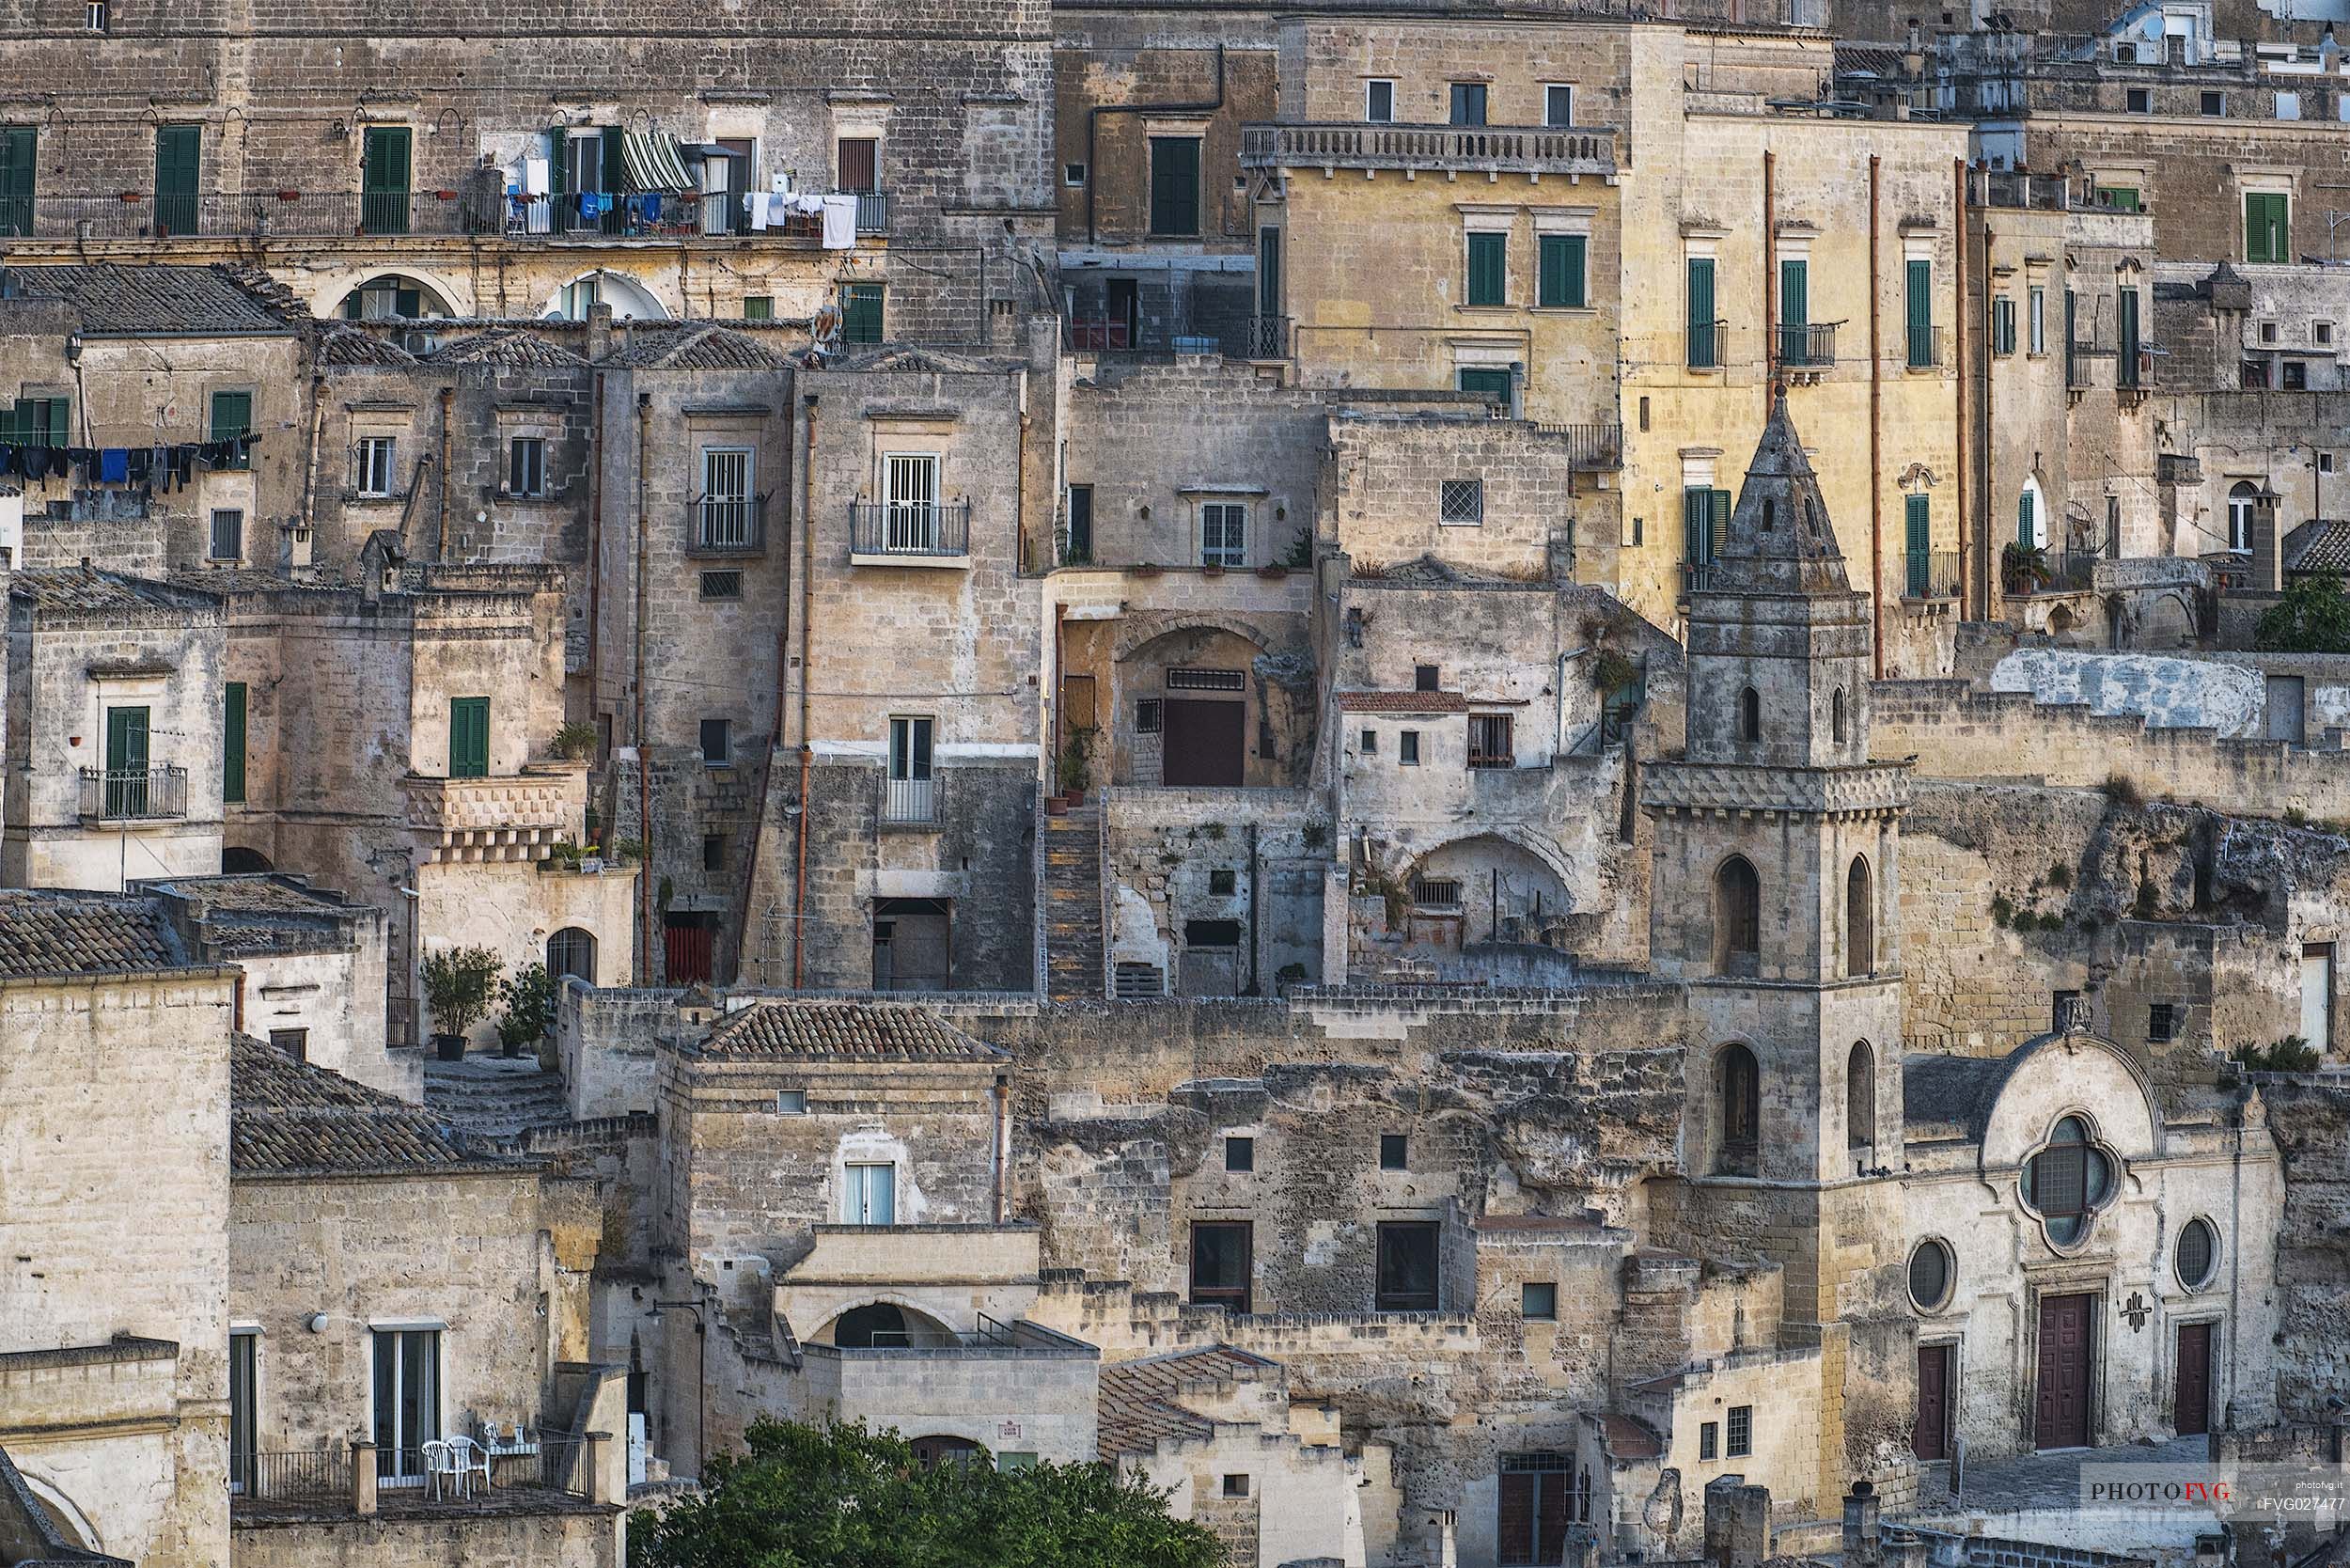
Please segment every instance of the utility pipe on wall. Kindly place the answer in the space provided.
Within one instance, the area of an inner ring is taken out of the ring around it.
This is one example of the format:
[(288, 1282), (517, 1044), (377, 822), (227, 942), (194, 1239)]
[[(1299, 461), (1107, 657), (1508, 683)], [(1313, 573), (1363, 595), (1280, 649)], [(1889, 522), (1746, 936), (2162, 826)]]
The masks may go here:
[(639, 781), (640, 841), (644, 847), (638, 880), (639, 929), (644, 972), (651, 973), (653, 943), (651, 870), (654, 863), (650, 805), (650, 760), (644, 684), (649, 523), (646, 494), (650, 438), (650, 393), (637, 394), (637, 478), (634, 612), (633, 617), (632, 737), (636, 753)]
[[(1967, 362), (1966, 337), (1967, 277), (1966, 235), (1966, 165), (1964, 158), (1953, 159), (1955, 244), (1954, 357), (1956, 414), (1956, 447), (1954, 471), (1957, 540), (1962, 574), (1967, 574), (1969, 429), (1970, 407), (1966, 374)], [(1986, 619), (1988, 614), (1988, 558), (1972, 584), (1972, 619)]]
[(1880, 204), (1881, 157), (1872, 153), (1869, 164), (1869, 301), (1870, 499), (1872, 638), (1872, 677), (1881, 681), (1885, 677), (1884, 627), (1885, 579), (1882, 571), (1881, 338)]
[(810, 729), (810, 685), (812, 679), (813, 482), (818, 394), (810, 393), (803, 397), (805, 430), (802, 524), (802, 568), (800, 588), (801, 661), (799, 690), (799, 786), (794, 902), (792, 908), (792, 990), (803, 989), (807, 919), (805, 904), (810, 809), (809, 792), (812, 759)]

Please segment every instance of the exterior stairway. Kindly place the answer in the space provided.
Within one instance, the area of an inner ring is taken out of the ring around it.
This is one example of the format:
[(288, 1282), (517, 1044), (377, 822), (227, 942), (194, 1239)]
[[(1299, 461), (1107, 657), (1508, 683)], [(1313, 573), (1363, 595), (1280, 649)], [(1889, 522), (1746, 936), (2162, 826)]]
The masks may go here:
[(567, 1123), (571, 1119), (567, 1091), (561, 1074), (543, 1070), (534, 1057), (505, 1058), (493, 1054), (471, 1053), (459, 1063), (428, 1059), (425, 1065), (425, 1107), (461, 1133), (494, 1140), (512, 1137), (529, 1128)]
[(1104, 949), (1099, 802), (1090, 800), (1061, 816), (1045, 818), (1044, 883), (1048, 999), (1058, 1001), (1104, 999)]

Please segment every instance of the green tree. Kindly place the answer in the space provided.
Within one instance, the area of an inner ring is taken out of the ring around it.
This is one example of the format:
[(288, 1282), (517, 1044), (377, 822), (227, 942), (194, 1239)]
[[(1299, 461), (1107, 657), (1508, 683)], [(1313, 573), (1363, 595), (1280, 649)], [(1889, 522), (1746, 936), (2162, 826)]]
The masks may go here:
[(999, 1471), (983, 1450), (967, 1463), (924, 1467), (896, 1431), (870, 1432), (862, 1424), (820, 1426), (762, 1420), (746, 1433), (747, 1452), (712, 1457), (702, 1490), (659, 1513), (638, 1512), (629, 1527), (630, 1568), (1216, 1568), (1223, 1559), (1220, 1544), (1202, 1527), (1167, 1516), (1165, 1494), (1093, 1464), (1050, 1465)]
[(496, 1025), (501, 1043), (509, 1054), (535, 1044), (546, 1034), (554, 1023), (556, 996), (554, 980), (543, 964), (534, 963), (525, 965), (498, 983), (498, 994), (504, 1008)]
[(2344, 596), (2340, 579), (2328, 574), (2302, 576), (2288, 585), (2280, 603), (2263, 614), (2256, 627), (2256, 644), (2261, 650), (2305, 652), (2350, 652), (2350, 599)]

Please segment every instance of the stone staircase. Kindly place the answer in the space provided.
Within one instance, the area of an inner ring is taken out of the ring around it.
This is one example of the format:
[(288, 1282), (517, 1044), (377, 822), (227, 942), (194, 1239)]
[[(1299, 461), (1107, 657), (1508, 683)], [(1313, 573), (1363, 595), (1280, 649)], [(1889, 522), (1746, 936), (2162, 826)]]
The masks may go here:
[(1100, 804), (1092, 800), (1058, 817), (1045, 817), (1044, 882), (1048, 998), (1056, 1001), (1103, 999), (1105, 935), (1103, 926)]
[(529, 1128), (568, 1123), (571, 1119), (567, 1091), (561, 1074), (544, 1070), (534, 1058), (505, 1058), (494, 1055), (470, 1054), (458, 1063), (428, 1059), (425, 1065), (425, 1106), (459, 1132), (486, 1139), (508, 1139)]

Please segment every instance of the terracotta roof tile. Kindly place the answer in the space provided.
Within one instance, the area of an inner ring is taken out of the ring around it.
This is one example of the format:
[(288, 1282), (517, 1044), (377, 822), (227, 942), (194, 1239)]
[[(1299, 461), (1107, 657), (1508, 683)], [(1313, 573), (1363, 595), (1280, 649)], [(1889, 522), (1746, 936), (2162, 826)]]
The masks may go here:
[(487, 1169), (530, 1170), (531, 1165), (470, 1155), (438, 1119), (426, 1110), (300, 1060), (263, 1042), (239, 1035), (231, 1044), (231, 1172), (243, 1175), (448, 1173)]
[(1287, 1376), (1278, 1363), (1221, 1342), (1206, 1348), (1142, 1359), (1104, 1364), (1100, 1368), (1098, 1457), (1108, 1464), (1123, 1454), (1153, 1452), (1162, 1439), (1204, 1439), (1212, 1435), (1214, 1422), (1177, 1403), (1185, 1390)]
[(146, 332), (230, 336), (291, 334), (293, 328), (286, 313), (262, 300), (222, 266), (129, 266), (102, 263), (83, 265), (15, 267), (13, 276), (24, 295), (65, 300), (80, 313), (86, 333), (133, 336)]
[(122, 973), (186, 967), (192, 961), (158, 902), (144, 896), (49, 890), (0, 890), (0, 977), (30, 977)]
[(608, 365), (661, 368), (776, 368), (788, 363), (782, 354), (747, 333), (708, 325), (642, 335), (636, 343), (607, 357)]
[(1338, 693), (1338, 702), (1346, 711), (1364, 713), (1419, 713), (1430, 714), (1465, 713), (1468, 705), (1465, 698), (1458, 692), (1401, 692), (1354, 691)]
[(512, 328), (494, 328), (449, 340), (424, 358), (431, 365), (483, 365), (533, 368), (583, 368), (587, 362), (580, 355), (531, 333)]
[(699, 1055), (716, 1058), (833, 1058), (912, 1060), (996, 1060), (1004, 1055), (916, 1006), (893, 1003), (769, 999), (759, 1001), (718, 1021), (697, 1047)]

